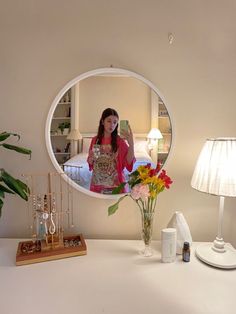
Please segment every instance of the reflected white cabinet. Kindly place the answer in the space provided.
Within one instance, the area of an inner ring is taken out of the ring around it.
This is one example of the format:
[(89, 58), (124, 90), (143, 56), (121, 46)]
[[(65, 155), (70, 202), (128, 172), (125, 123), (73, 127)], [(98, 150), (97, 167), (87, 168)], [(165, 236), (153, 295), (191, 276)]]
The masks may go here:
[(172, 136), (171, 122), (170, 119), (168, 112), (163, 102), (159, 98), (158, 115), (158, 127), (159, 129), (162, 134), (163, 138), (158, 140), (158, 161), (162, 164), (164, 163), (168, 155), (170, 149)]
[(61, 165), (71, 157), (70, 149), (70, 140), (67, 140), (67, 136), (70, 130), (71, 126), (71, 109), (73, 101), (72, 89), (69, 89), (62, 97), (59, 102), (54, 112), (51, 124), (51, 128), (50, 131), (52, 148), (56, 159), (60, 165)]
[(166, 159), (167, 159), (171, 144), (172, 136), (172, 130), (170, 118), (168, 111), (164, 103), (157, 93), (156, 94), (153, 90), (151, 93), (151, 128), (158, 128), (160, 131), (163, 137), (162, 139), (158, 139), (155, 145), (154, 143), (151, 152), (151, 156), (154, 162), (159, 162), (162, 164), (161, 165), (165, 163)]

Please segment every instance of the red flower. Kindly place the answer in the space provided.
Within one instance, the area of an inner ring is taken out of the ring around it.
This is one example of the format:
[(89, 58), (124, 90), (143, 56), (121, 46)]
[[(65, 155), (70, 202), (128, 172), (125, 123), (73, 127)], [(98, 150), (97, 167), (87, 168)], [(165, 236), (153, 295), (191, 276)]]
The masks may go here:
[(164, 170), (163, 169), (158, 177), (159, 178), (163, 180), (166, 188), (168, 189), (170, 188), (170, 184), (174, 183), (173, 182), (170, 178), (170, 177), (166, 175), (166, 171)]
[(149, 176), (152, 177), (156, 175), (156, 170), (155, 169), (151, 169), (149, 172)]
[(158, 162), (155, 170), (157, 174), (160, 170), (161, 168), (161, 166), (160, 162)]
[(149, 172), (149, 176), (152, 177), (156, 175), (157, 175), (157, 174), (160, 170), (161, 166), (160, 163), (158, 163), (155, 169), (151, 169)]

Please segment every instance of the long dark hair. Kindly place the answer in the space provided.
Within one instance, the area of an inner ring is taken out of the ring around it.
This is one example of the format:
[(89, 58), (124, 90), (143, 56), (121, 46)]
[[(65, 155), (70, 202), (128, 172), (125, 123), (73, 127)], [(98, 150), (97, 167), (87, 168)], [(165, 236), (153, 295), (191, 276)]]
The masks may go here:
[[(97, 139), (96, 143), (101, 145), (103, 136), (104, 136), (104, 127), (103, 123), (104, 119), (108, 117), (109, 116), (116, 116), (119, 120), (119, 116), (117, 112), (117, 111), (111, 108), (106, 108), (102, 113), (99, 123), (98, 131), (97, 135)], [(115, 152), (117, 151), (117, 143), (118, 127), (118, 123), (116, 127), (114, 130), (111, 134), (111, 141), (112, 151)]]

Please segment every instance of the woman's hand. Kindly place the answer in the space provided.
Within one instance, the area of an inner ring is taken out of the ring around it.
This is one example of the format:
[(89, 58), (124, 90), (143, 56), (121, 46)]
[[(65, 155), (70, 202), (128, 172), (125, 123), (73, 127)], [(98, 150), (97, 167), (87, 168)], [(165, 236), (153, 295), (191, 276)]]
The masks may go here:
[(130, 125), (128, 125), (128, 131), (122, 130), (121, 134), (122, 138), (123, 138), (128, 141), (129, 146), (133, 147), (134, 143), (133, 139), (133, 135)]
[(129, 145), (126, 160), (127, 158), (127, 163), (130, 165), (133, 161), (135, 157), (134, 156), (134, 146), (133, 135), (130, 125), (128, 125), (128, 131), (126, 131), (122, 132), (122, 136), (126, 139)]
[(101, 151), (100, 153), (100, 149), (101, 149), (99, 144), (95, 144), (91, 147), (93, 148), (89, 150), (88, 163), (92, 165), (97, 159), (100, 155)]
[(94, 155), (94, 152), (91, 150), (90, 149), (88, 159), (87, 160), (90, 165), (93, 165), (96, 159)]

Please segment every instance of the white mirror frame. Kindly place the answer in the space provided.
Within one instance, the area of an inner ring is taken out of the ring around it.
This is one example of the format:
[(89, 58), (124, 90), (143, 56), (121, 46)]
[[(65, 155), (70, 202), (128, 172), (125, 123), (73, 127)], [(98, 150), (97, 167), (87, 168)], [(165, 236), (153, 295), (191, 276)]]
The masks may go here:
[(106, 74), (119, 74), (129, 76), (137, 79), (148, 85), (152, 89), (157, 93), (164, 103), (168, 110), (168, 112), (172, 129), (172, 139), (169, 152), (165, 164), (168, 160), (173, 146), (173, 125), (170, 112), (170, 108), (166, 105), (166, 101), (159, 91), (152, 82), (148, 80), (141, 75), (131, 71), (119, 68), (109, 67), (111, 68), (100, 68), (86, 72), (78, 76), (66, 84), (63, 88), (58, 94), (55, 98), (50, 108), (47, 118), (46, 122), (45, 135), (47, 149), (51, 160), (54, 166), (58, 172), (62, 175), (63, 179), (69, 183), (73, 187), (79, 191), (93, 197), (104, 199), (116, 199), (125, 194), (112, 195), (102, 194), (90, 191), (79, 185), (69, 178), (63, 171), (59, 165), (54, 155), (52, 148), (50, 135), (50, 131), (52, 119), (55, 110), (57, 106), (59, 101), (65, 93), (67, 91), (77, 83), (86, 78), (97, 75)]

